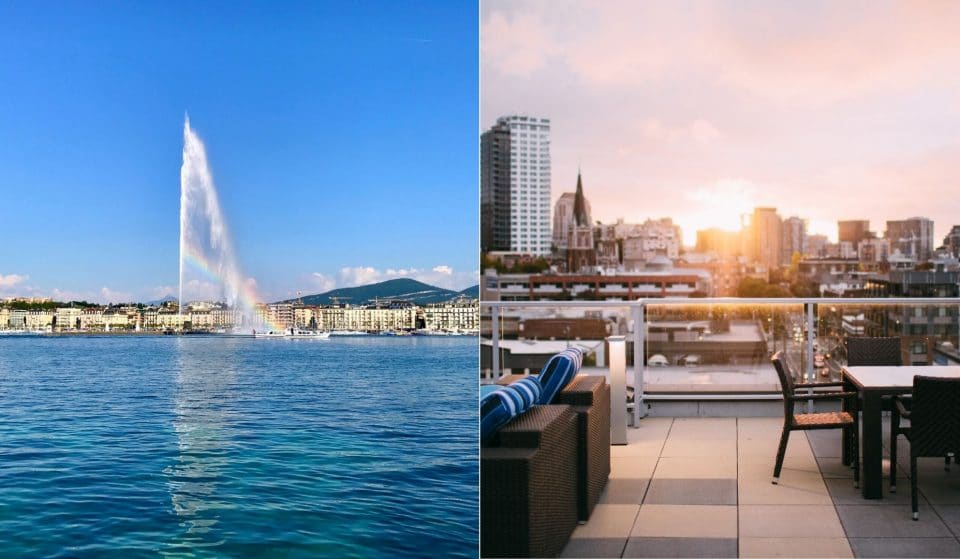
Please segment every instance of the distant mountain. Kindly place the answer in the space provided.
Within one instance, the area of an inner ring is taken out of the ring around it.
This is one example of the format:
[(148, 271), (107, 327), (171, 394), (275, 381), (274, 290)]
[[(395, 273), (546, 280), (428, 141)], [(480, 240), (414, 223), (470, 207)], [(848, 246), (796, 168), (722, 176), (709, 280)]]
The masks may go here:
[(479, 284), (467, 288), (459, 292), (458, 291), (458, 295), (475, 299), (479, 299)]
[[(304, 296), (300, 298), (306, 305), (327, 305), (334, 304), (334, 297), (341, 303), (360, 305), (372, 303), (376, 300), (395, 299), (404, 300), (420, 305), (447, 301), (463, 294), (473, 297), (477, 296), (465, 293), (471, 291), (478, 292), (478, 286), (458, 292), (434, 286), (415, 280), (407, 278), (401, 278), (368, 285), (355, 287), (335, 289), (324, 293)], [(291, 299), (279, 302), (286, 303), (295, 302), (299, 299)]]
[(148, 306), (158, 306), (164, 303), (173, 301), (174, 303), (178, 300), (176, 296), (169, 295), (160, 299), (146, 302), (145, 304)]

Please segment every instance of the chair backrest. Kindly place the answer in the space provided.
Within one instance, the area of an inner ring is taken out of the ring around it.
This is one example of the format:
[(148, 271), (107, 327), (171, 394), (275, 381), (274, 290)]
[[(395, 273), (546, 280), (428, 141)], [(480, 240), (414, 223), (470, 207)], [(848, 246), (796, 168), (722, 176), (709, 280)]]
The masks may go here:
[(902, 365), (901, 341), (900, 337), (852, 337), (846, 339), (847, 357), (847, 366), (869, 366)]
[(943, 456), (950, 452), (960, 452), (960, 378), (941, 378), (918, 375), (914, 377), (911, 411), (911, 422), (910, 435), (911, 453), (916, 456)]
[(785, 417), (789, 418), (793, 416), (794, 408), (794, 401), (788, 397), (793, 395), (795, 390), (792, 376), (786, 367), (786, 363), (783, 360), (783, 351), (778, 351), (773, 356), (771, 360), (775, 368), (779, 378), (784, 399), (784, 409)]

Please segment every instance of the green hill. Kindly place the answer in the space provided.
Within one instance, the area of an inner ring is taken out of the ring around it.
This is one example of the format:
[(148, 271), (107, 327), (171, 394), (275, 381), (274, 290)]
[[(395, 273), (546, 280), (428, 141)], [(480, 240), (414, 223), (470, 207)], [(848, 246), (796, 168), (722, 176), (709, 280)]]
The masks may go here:
[[(301, 298), (304, 304), (311, 305), (327, 305), (334, 304), (334, 297), (341, 303), (360, 305), (372, 303), (376, 300), (395, 299), (408, 301), (420, 305), (447, 301), (462, 294), (475, 298), (478, 291), (478, 286), (458, 292), (429, 285), (419, 281), (407, 278), (400, 278), (363, 286), (335, 289), (324, 293), (304, 296)], [(296, 298), (280, 302), (290, 303), (298, 301)]]

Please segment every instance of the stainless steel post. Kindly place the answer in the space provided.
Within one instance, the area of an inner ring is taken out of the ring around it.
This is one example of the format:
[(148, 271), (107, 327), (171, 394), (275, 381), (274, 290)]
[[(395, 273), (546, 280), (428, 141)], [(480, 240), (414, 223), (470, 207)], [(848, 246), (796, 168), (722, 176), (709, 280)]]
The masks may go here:
[(610, 396), (611, 400), (610, 430), (611, 444), (620, 445), (627, 445), (626, 428), (627, 417), (626, 412), (626, 345), (624, 336), (611, 336), (607, 338), (609, 349), (609, 375), (611, 392)]
[(499, 338), (499, 322), (500, 310), (498, 306), (491, 306), (491, 333), (492, 347), (491, 374), (492, 380), (496, 381), (499, 377), (500, 365)]

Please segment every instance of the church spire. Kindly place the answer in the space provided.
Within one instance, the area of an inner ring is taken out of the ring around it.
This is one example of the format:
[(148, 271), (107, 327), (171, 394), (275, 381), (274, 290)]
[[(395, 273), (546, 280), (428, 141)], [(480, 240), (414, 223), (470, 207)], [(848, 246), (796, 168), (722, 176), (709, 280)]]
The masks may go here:
[(576, 226), (590, 226), (589, 217), (587, 213), (586, 205), (583, 191), (581, 174), (578, 168), (578, 175), (576, 191), (574, 203), (574, 218)]

